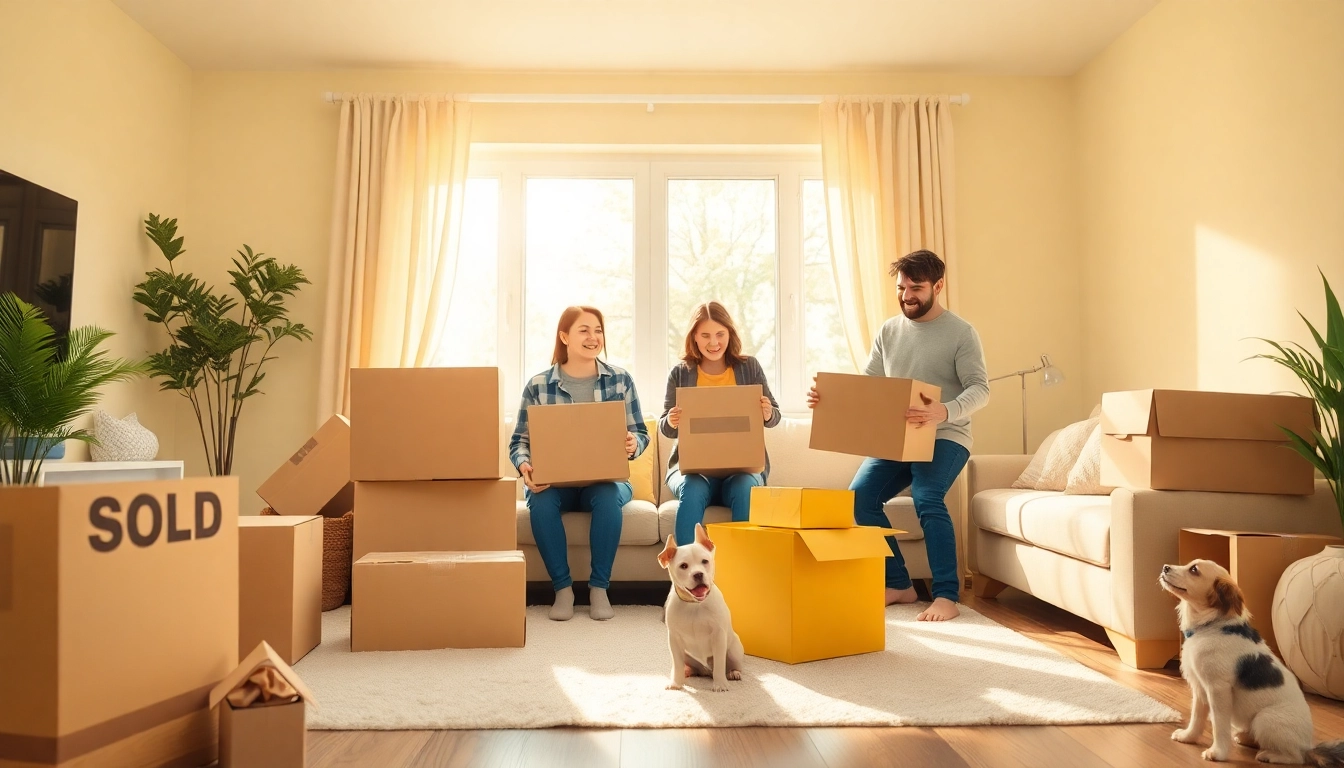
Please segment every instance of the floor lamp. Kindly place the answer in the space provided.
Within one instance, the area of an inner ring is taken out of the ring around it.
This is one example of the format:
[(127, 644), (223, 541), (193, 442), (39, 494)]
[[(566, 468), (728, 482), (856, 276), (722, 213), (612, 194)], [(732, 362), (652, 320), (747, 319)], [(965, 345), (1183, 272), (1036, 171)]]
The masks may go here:
[(1021, 383), (1022, 411), (1022, 454), (1027, 454), (1027, 417), (1025, 389), (1025, 376), (1043, 371), (1043, 377), (1042, 386), (1047, 387), (1052, 387), (1064, 381), (1064, 373), (1052, 364), (1047, 354), (1042, 354), (1040, 358), (1040, 364), (1034, 367), (1020, 370), (992, 378), (990, 382), (1015, 376), (1019, 376)]

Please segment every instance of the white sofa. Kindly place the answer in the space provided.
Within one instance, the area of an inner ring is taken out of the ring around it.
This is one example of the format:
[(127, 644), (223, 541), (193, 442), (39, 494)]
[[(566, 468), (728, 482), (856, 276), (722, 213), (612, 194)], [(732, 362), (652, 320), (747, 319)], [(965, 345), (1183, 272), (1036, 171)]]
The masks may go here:
[(1061, 492), (1011, 489), (1032, 457), (1020, 455), (977, 455), (970, 457), (966, 475), (970, 505), (967, 543), (973, 590), (978, 597), (991, 598), (1010, 585), (1104, 627), (1124, 663), (1137, 668), (1161, 668), (1179, 652), (1179, 637), (1174, 609), (1175, 601), (1157, 586), (1161, 565), (1177, 562), (1178, 534), (1182, 528), (1199, 528), (1341, 535), (1341, 524), (1328, 485), (1320, 479), (1313, 496), (1298, 496), (1116, 489), (1108, 496), (1065, 495)]
[[(678, 500), (662, 481), (674, 441), (651, 430), (650, 450), (657, 450), (658, 460), (653, 465), (653, 501), (636, 499), (625, 506), (622, 533), (612, 575), (612, 582), (666, 581), (666, 574), (655, 559), (674, 530)], [(862, 457), (808, 449), (811, 419), (784, 419), (774, 428), (765, 430), (767, 448), (772, 463), (769, 485), (790, 487), (848, 488)], [(913, 579), (931, 578), (921, 530), (908, 491), (887, 504), (886, 512), (894, 527), (907, 532), (896, 537)], [(563, 521), (567, 536), (570, 570), (575, 581), (585, 580), (591, 571), (588, 541), (590, 515), (583, 513), (564, 513)], [(518, 546), (526, 554), (528, 581), (549, 581), (533, 539), (528, 509), (521, 499), (521, 483), (518, 505)], [(946, 496), (957, 537), (959, 560), (963, 574), (967, 572), (964, 539), (964, 478), (960, 478)], [(730, 521), (731, 515), (729, 508), (710, 506), (705, 515), (706, 523)]]

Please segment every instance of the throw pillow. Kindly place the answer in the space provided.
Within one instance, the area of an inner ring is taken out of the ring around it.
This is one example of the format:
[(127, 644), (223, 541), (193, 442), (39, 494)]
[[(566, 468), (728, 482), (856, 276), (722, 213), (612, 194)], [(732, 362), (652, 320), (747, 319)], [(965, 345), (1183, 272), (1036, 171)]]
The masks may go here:
[(1091, 431), (1077, 461), (1068, 474), (1065, 490), (1065, 494), (1094, 495), (1109, 495), (1114, 488), (1100, 484), (1100, 475), (1102, 431), (1099, 423)]
[(646, 501), (657, 506), (655, 491), (661, 484), (661, 478), (655, 478), (655, 473), (658, 455), (658, 426), (656, 420), (646, 420), (645, 425), (650, 438), (648, 446), (640, 456), (630, 462), (630, 480), (632, 487), (632, 499)]
[(1065, 491), (1069, 473), (1078, 460), (1090, 434), (1099, 424), (1099, 419), (1091, 418), (1070, 425), (1062, 429), (1050, 448), (1042, 469), (1041, 476), (1036, 486), (1036, 490)]
[(1050, 433), (1042, 442), (1026, 468), (1010, 487), (1016, 489), (1036, 489), (1043, 468), (1051, 447), (1061, 431), (1057, 429)]
[(99, 410), (94, 417), (93, 434), (97, 442), (90, 445), (90, 454), (93, 461), (147, 461), (155, 459), (158, 449), (158, 442), (156, 434), (139, 424), (137, 415), (133, 412), (120, 421), (103, 411)]

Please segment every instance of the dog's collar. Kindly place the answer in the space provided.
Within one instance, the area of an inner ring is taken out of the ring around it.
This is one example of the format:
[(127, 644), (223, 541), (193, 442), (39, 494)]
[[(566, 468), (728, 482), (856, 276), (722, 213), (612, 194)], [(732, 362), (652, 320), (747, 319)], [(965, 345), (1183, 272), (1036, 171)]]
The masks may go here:
[(1188, 639), (1191, 637), (1197, 632), (1210, 626), (1216, 622), (1209, 622), (1182, 631), (1184, 638)]
[[(678, 585), (674, 584), (674, 590), (678, 597), (680, 599), (684, 602), (697, 603), (702, 601), (697, 599), (692, 595)], [(707, 591), (706, 596), (709, 595)]]

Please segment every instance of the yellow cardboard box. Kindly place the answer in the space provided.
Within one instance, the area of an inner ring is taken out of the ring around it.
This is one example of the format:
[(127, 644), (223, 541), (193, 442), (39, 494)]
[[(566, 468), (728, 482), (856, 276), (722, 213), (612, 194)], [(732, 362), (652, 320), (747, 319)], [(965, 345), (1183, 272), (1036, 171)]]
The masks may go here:
[(878, 651), (885, 649), (884, 560), (891, 553), (885, 537), (902, 531), (865, 526), (836, 529), (801, 530), (765, 527), (749, 523), (710, 524), (707, 531), (716, 548), (716, 582), (731, 610), (734, 629), (741, 638), (746, 653), (791, 664)]
[(750, 522), (758, 526), (802, 529), (849, 528), (854, 526), (854, 492), (849, 490), (758, 486), (751, 489), (750, 506)]

